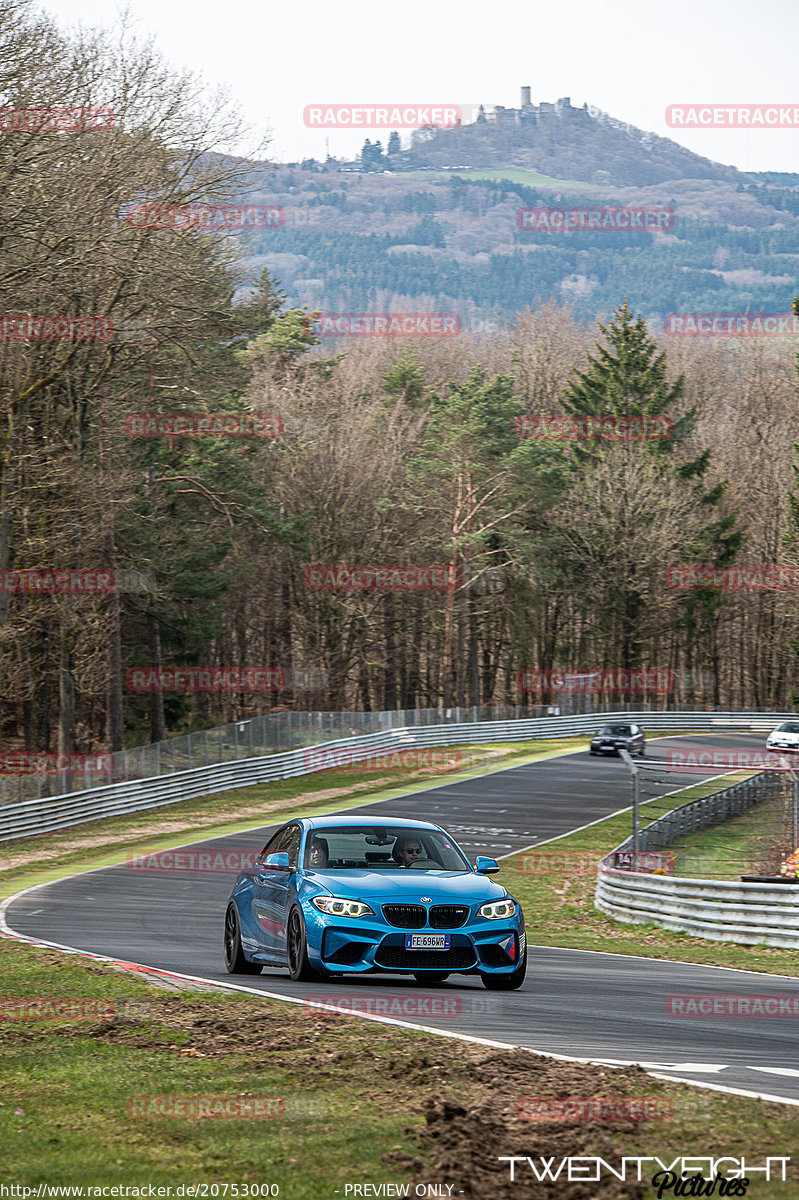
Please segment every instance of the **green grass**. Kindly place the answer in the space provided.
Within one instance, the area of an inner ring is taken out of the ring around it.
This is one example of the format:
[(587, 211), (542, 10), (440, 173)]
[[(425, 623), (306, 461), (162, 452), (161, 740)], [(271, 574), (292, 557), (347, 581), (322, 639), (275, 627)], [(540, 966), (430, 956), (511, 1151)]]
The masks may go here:
[[(762, 946), (746, 946), (705, 940), (661, 929), (653, 924), (625, 924), (608, 917), (593, 906), (598, 860), (631, 835), (631, 814), (623, 813), (504, 861), (502, 879), (524, 907), (529, 941), (533, 944), (686, 961), (695, 963), (763, 971), (786, 976), (799, 977), (799, 957), (794, 950)], [(642, 808), (642, 823), (703, 794), (720, 789), (738, 778), (731, 776), (723, 780), (708, 781), (663, 800)]]
[(676, 839), (669, 848), (675, 853), (675, 873), (681, 876), (739, 881), (742, 874), (774, 874), (779, 872), (780, 858), (777, 849), (790, 825), (790, 798), (772, 795), (756, 806), (722, 824)]
[(609, 185), (600, 187), (581, 181), (560, 179), (548, 176), (527, 168), (515, 167), (505, 167), (494, 169), (473, 169), (453, 171), (432, 171), (402, 172), (402, 177), (437, 181), (446, 180), (457, 177), (467, 180), (483, 180), (515, 183), (548, 189), (569, 190), (587, 190), (609, 192), (619, 190)]
[[(290, 1200), (334, 1200), (347, 1183), (382, 1182), (425, 1183), (453, 1184), (453, 1195), (507, 1197), (532, 1194), (509, 1182), (497, 1155), (598, 1155), (613, 1162), (623, 1155), (698, 1156), (729, 1154), (760, 1162), (768, 1155), (799, 1157), (796, 1108), (656, 1081), (637, 1068), (613, 1069), (553, 1061), (517, 1050), (505, 1051), (352, 1019), (321, 1016), (294, 1005), (242, 995), (192, 992), (165, 994), (129, 974), (32, 947), (0, 941), (0, 969), (5, 997), (93, 997), (115, 1008), (105, 1020), (0, 1020), (0, 1183), (173, 1187), (181, 1183), (276, 1184)], [(517, 1119), (521, 1097), (647, 1097), (660, 1103), (661, 1119), (634, 1126), (624, 1122), (539, 1125)], [(222, 1103), (267, 1098), (283, 1100), (283, 1112), (264, 1119), (135, 1116), (154, 1097)], [(755, 1177), (749, 1197), (771, 1197), (774, 1188)], [(503, 1037), (500, 1009), (494, 1036)]]

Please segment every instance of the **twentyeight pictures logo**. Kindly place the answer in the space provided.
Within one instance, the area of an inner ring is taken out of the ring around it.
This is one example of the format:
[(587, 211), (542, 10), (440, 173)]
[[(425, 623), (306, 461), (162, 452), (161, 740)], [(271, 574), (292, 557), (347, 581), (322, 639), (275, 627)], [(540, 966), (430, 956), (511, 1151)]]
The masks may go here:
[(306, 332), (318, 338), (369, 337), (454, 337), (462, 331), (459, 315), (452, 313), (343, 313), (319, 312), (303, 317), (303, 326)]
[(456, 104), (328, 104), (306, 104), (303, 113), (304, 124), (311, 128), (363, 128), (417, 129), (434, 126), (439, 128), (456, 126), (462, 124), (463, 114), (461, 106)]
[(676, 216), (674, 210), (658, 206), (632, 207), (562, 207), (523, 207), (517, 210), (516, 223), (519, 231), (552, 233), (571, 232), (626, 232), (668, 230), (674, 229)]

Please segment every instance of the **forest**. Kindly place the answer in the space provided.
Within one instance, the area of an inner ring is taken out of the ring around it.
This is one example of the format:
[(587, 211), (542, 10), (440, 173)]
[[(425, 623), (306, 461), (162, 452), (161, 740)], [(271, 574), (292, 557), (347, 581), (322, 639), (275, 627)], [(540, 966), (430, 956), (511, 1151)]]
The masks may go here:
[[(113, 125), (80, 130), (21, 129), (0, 138), (3, 320), (0, 348), (0, 725), (4, 747), (94, 754), (277, 709), (365, 710), (552, 701), (554, 673), (601, 672), (607, 701), (639, 699), (640, 680), (658, 680), (646, 697), (656, 703), (785, 709), (799, 690), (799, 613), (788, 567), (799, 562), (796, 435), (799, 406), (795, 345), (784, 339), (669, 339), (653, 328), (623, 279), (608, 278), (612, 312), (590, 320), (556, 297), (522, 306), (487, 334), (318, 341), (310, 299), (291, 306), (280, 274), (253, 259), (250, 243), (224, 229), (158, 228), (125, 220), (130, 205), (232, 204), (252, 187), (251, 162), (215, 153), (237, 118), (131, 38), (122, 44), (98, 34), (65, 35), (24, 3), (2, 0), (0, 86), (19, 106), (100, 105), (114, 113)], [(394, 276), (373, 297), (372, 309), (403, 312), (413, 307)]]

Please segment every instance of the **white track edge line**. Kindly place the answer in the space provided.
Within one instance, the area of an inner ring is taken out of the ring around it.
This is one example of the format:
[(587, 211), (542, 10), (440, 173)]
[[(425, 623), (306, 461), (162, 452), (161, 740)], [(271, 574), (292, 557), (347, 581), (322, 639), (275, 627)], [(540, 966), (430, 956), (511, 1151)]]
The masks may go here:
[[(292, 1004), (308, 1004), (305, 999), (286, 996), (282, 994), (149, 966), (129, 960), (116, 959), (41, 939), (34, 939), (16, 932), (6, 922), (5, 909), (10, 897), (0, 907), (0, 935), (36, 946), (49, 948), (97, 961), (119, 966), (133, 975), (137, 972), (131, 968), (190, 982), (203, 983), (221, 990), (268, 998)], [(344, 1015), (426, 1034), (499, 1049), (516, 1050), (557, 1061), (615, 1068), (599, 1059), (565, 1055), (520, 1045), (437, 1028), (368, 1013), (350, 1011)], [(728, 1087), (644, 1070), (647, 1075), (666, 1082), (681, 1083), (701, 1089), (710, 1090), (771, 1102), (799, 1106), (799, 1101), (763, 1093)], [(341, 1015), (340, 1010), (333, 1005), (315, 1005), (310, 1011), (328, 1011)], [(629, 1065), (640, 1065), (631, 1059)]]

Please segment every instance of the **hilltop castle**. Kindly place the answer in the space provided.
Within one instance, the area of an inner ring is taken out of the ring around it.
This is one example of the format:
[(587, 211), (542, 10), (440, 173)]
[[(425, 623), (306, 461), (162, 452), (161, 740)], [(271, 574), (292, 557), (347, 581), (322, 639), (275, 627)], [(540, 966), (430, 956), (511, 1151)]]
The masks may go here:
[(521, 86), (521, 106), (517, 109), (496, 105), (487, 113), (481, 103), (475, 124), (484, 124), (494, 121), (511, 121), (517, 124), (536, 124), (553, 119), (573, 119), (587, 114), (587, 104), (580, 108), (573, 108), (568, 97), (558, 99), (554, 104), (545, 102), (533, 106), (531, 100), (531, 87)]

